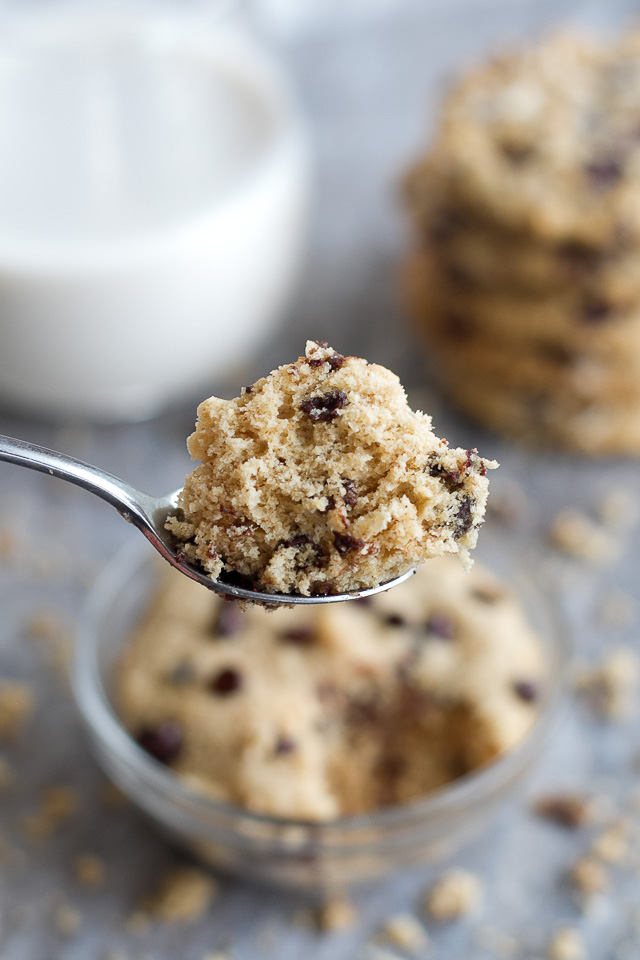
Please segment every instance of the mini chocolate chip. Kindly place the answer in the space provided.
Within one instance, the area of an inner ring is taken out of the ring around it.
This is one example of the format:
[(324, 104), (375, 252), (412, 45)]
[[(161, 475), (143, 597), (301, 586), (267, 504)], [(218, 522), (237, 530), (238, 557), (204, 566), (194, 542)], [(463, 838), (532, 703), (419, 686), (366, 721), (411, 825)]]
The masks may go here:
[(384, 617), (384, 623), (389, 626), (394, 627), (404, 627), (406, 623), (405, 619), (401, 615), (397, 614), (389, 614)]
[(462, 290), (474, 288), (478, 285), (477, 280), (471, 272), (463, 267), (459, 264), (450, 264), (446, 271), (447, 277), (451, 286)]
[(224, 668), (212, 678), (208, 685), (209, 690), (214, 693), (221, 696), (226, 696), (236, 693), (242, 686), (242, 676), (238, 671), (232, 668)]
[(335, 548), (343, 556), (353, 551), (362, 549), (365, 541), (361, 538), (354, 537), (350, 534), (344, 534), (334, 533), (333, 538)]
[(309, 536), (303, 534), (299, 534), (285, 541), (282, 541), (282, 546), (287, 548), (291, 547), (295, 548), (299, 548), (311, 543)]
[(379, 720), (380, 716), (379, 704), (373, 699), (368, 700), (349, 700), (347, 707), (347, 722), (357, 724), (372, 724)]
[(214, 544), (210, 544), (207, 550), (207, 555), (210, 559), (214, 560), (218, 558), (218, 552), (217, 548)]
[(244, 390), (245, 394), (251, 394), (253, 390), (253, 385), (249, 385), (249, 386), (244, 387)]
[(456, 313), (447, 313), (442, 319), (441, 324), (442, 332), (444, 336), (450, 339), (458, 341), (466, 340), (470, 338), (473, 332), (473, 324), (468, 318)]
[(180, 564), (184, 564), (188, 562), (188, 557), (185, 551), (181, 549), (177, 549), (175, 553), (175, 557), (176, 561)]
[(575, 360), (575, 354), (565, 346), (556, 343), (545, 341), (538, 342), (538, 352), (541, 358), (557, 366), (561, 367), (570, 365)]
[(496, 590), (492, 590), (478, 587), (474, 587), (471, 591), (472, 597), (480, 602), (489, 605), (493, 605), (503, 598), (503, 594), (502, 591)]
[(232, 601), (220, 606), (212, 628), (214, 634), (220, 638), (225, 638), (231, 636), (236, 633), (241, 629), (243, 621), (243, 613), (237, 603)]
[(345, 477), (340, 479), (344, 490), (343, 499), (345, 504), (348, 508), (352, 508), (356, 506), (358, 499), (358, 494), (353, 480)]
[(328, 422), (332, 421), (338, 417), (338, 411), (344, 407), (348, 402), (347, 394), (341, 390), (333, 390), (321, 395), (312, 397), (308, 400), (304, 401), (300, 404), (300, 408), (309, 418), (313, 422)]
[(432, 634), (442, 639), (449, 640), (453, 639), (455, 632), (455, 624), (451, 618), (446, 614), (441, 612), (434, 612), (429, 617), (425, 626), (427, 633)]
[(317, 581), (313, 583), (312, 582), (310, 590), (312, 596), (328, 596), (332, 595), (334, 591), (332, 585), (325, 581)]
[(296, 627), (292, 627), (281, 634), (281, 639), (287, 642), (302, 646), (310, 645), (315, 641), (316, 637), (315, 631), (312, 626), (301, 625)]
[(540, 693), (538, 684), (533, 681), (525, 680), (513, 682), (513, 688), (517, 696), (524, 701), (530, 703), (534, 702), (539, 699)]
[(335, 499), (332, 495), (327, 498), (327, 505), (325, 509), (321, 512), (326, 514), (331, 510), (335, 509)]
[(592, 301), (584, 304), (581, 310), (581, 320), (586, 323), (598, 323), (606, 321), (611, 317), (611, 305), (603, 301)]
[(168, 765), (178, 757), (183, 745), (183, 737), (182, 728), (174, 721), (163, 721), (156, 727), (144, 727), (137, 736), (137, 742), (144, 750), (161, 763)]
[(473, 522), (472, 513), (472, 506), (475, 501), (470, 496), (466, 496), (461, 499), (456, 516), (455, 525), (454, 538), (459, 539), (465, 535), (472, 526)]
[(287, 755), (293, 753), (297, 748), (297, 744), (294, 739), (286, 735), (282, 735), (278, 737), (275, 746), (275, 755)]
[[(311, 358), (307, 361), (309, 366), (317, 368), (321, 366), (325, 363), (329, 364), (330, 369), (334, 372), (340, 369), (345, 364), (345, 357), (342, 355), (334, 351), (332, 354), (324, 358)], [(327, 346), (323, 341), (323, 344), (318, 344), (326, 350)]]
[(581, 272), (594, 270), (602, 258), (602, 255), (596, 250), (583, 244), (578, 241), (569, 241), (558, 247), (558, 254), (560, 258), (566, 265), (569, 269)]
[(617, 158), (611, 157), (592, 161), (586, 164), (584, 169), (593, 186), (600, 190), (609, 190), (619, 181), (623, 173), (623, 166), (621, 160)]
[(500, 147), (503, 154), (510, 162), (516, 165), (524, 164), (528, 161), (535, 155), (535, 149), (531, 144), (501, 143)]

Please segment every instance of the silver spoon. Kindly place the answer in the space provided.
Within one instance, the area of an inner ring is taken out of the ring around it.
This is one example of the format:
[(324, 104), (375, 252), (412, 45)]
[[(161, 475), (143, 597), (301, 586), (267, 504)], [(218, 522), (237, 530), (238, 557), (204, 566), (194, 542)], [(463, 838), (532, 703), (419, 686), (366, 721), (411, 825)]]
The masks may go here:
[(97, 467), (58, 452), (34, 444), (0, 435), (0, 460), (12, 463), (66, 480), (94, 494), (114, 506), (124, 519), (138, 528), (166, 561), (182, 573), (218, 593), (234, 599), (266, 605), (331, 603), (367, 597), (391, 588), (406, 580), (415, 572), (415, 568), (392, 580), (372, 588), (354, 592), (325, 596), (304, 596), (296, 594), (267, 593), (240, 587), (222, 580), (215, 580), (202, 571), (183, 560), (179, 543), (164, 526), (167, 518), (177, 512), (180, 489), (164, 497), (152, 497)]

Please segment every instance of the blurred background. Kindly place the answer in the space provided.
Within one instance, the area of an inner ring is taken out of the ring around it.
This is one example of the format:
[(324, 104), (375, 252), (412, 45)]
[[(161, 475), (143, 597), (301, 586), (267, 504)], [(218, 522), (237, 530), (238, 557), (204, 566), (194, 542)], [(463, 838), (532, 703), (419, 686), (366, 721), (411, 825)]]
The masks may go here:
[[(254, 0), (244, 5), (200, 0), (65, 4), (0, 2), (0, 431), (91, 461), (153, 495), (180, 487), (190, 466), (185, 444), (198, 401), (209, 395), (236, 396), (239, 388), (303, 352), (306, 338), (325, 339), (338, 351), (383, 363), (399, 375), (415, 405), (433, 414), (435, 431), (456, 446), (476, 447), (503, 465), (491, 484), (497, 512), (489, 521), (503, 536), (543, 551), (558, 584), (578, 656), (592, 662), (637, 641), (638, 547), (632, 512), (623, 517), (609, 564), (601, 566), (563, 556), (548, 546), (548, 530), (567, 507), (591, 517), (612, 489), (638, 498), (637, 463), (616, 457), (591, 461), (566, 454), (523, 450), (455, 415), (431, 381), (428, 350), (412, 333), (400, 302), (398, 272), (410, 236), (400, 196), (400, 179), (428, 144), (442, 95), (457, 72), (494, 50), (568, 21), (585, 24), (600, 34), (620, 29), (638, 13), (635, 2), (532, 0)], [(0, 792), (1, 960), (201, 960), (212, 958), (310, 960), (378, 957), (370, 939), (385, 916), (419, 908), (421, 893), (438, 870), (429, 866), (354, 894), (355, 918), (346, 930), (322, 934), (310, 926), (294, 896), (227, 878), (206, 914), (187, 926), (130, 924), (136, 903), (159, 874), (181, 860), (134, 809), (105, 802), (105, 783), (88, 748), (63, 675), (66, 651), (90, 582), (132, 532), (105, 504), (59, 481), (0, 463), (0, 679), (26, 685), (34, 700), (19, 736), (0, 741), (7, 786)], [(451, 960), (543, 956), (557, 927), (575, 928), (585, 945), (557, 960), (640, 958), (637, 908), (640, 864), (613, 870), (612, 890), (593, 911), (580, 911), (565, 881), (566, 866), (582, 852), (585, 839), (532, 817), (531, 800), (544, 791), (587, 791), (626, 815), (640, 781), (640, 746), (632, 713), (620, 722), (602, 722), (568, 694), (564, 716), (524, 796), (510, 802), (488, 832), (453, 860), (482, 877), (485, 906), (472, 922), (429, 928), (430, 944), (413, 955)], [(45, 842), (34, 842), (21, 826), (51, 784), (73, 789), (74, 815)], [(107, 865), (107, 882), (95, 892), (76, 883), (71, 865), (76, 854), (93, 849)]]

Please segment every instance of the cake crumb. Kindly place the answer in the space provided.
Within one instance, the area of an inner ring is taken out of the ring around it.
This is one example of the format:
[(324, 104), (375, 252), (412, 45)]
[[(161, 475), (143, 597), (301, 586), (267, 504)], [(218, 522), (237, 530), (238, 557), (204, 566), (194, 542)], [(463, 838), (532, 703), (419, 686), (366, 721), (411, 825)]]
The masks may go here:
[(93, 889), (98, 889), (104, 885), (106, 874), (106, 868), (103, 860), (94, 854), (90, 853), (84, 853), (77, 856), (73, 862), (73, 872), (75, 877), (79, 884), (85, 887)]
[(77, 794), (73, 788), (63, 785), (53, 785), (43, 791), (37, 812), (24, 818), (24, 830), (31, 839), (37, 841), (45, 840), (74, 816), (78, 808)]
[(585, 855), (576, 861), (570, 869), (568, 875), (569, 882), (575, 895), (578, 906), (585, 911), (590, 907), (595, 897), (608, 889), (610, 882), (609, 876), (602, 864), (595, 856)]
[(583, 941), (579, 933), (575, 928), (569, 927), (565, 927), (558, 930), (554, 935), (549, 943), (547, 950), (547, 955), (550, 960), (585, 960), (586, 954)]
[(34, 704), (33, 694), (29, 686), (23, 683), (5, 680), (0, 682), (0, 740), (13, 740), (21, 734), (27, 721), (33, 710)]
[(157, 890), (142, 902), (141, 910), (151, 918), (170, 923), (185, 923), (197, 920), (204, 914), (218, 893), (218, 885), (214, 877), (197, 867), (177, 867), (170, 871), (163, 877)]
[(476, 875), (464, 869), (454, 868), (442, 874), (436, 881), (427, 894), (425, 904), (428, 914), (435, 919), (442, 922), (449, 922), (467, 915), (475, 911), (479, 905), (482, 894), (482, 883)]
[(76, 909), (69, 905), (61, 905), (56, 910), (54, 916), (54, 922), (57, 932), (62, 936), (67, 937), (71, 937), (76, 934), (81, 924), (82, 918), (80, 912)]
[(512, 936), (502, 931), (489, 927), (478, 928), (474, 936), (474, 944), (483, 950), (491, 952), (499, 960), (512, 960), (518, 955), (519, 949), (518, 941)]
[(617, 865), (623, 864), (627, 860), (630, 850), (630, 823), (622, 818), (608, 827), (594, 838), (591, 848), (592, 855), (607, 863)]
[(543, 796), (536, 801), (533, 809), (537, 815), (567, 828), (576, 828), (584, 825), (592, 819), (592, 804), (586, 799), (578, 795), (568, 793)]
[(378, 935), (379, 939), (405, 951), (415, 953), (425, 948), (430, 940), (426, 930), (416, 917), (408, 913), (401, 913), (390, 917), (380, 929)]
[(577, 690), (584, 694), (593, 710), (605, 719), (622, 720), (629, 718), (634, 709), (640, 669), (640, 661), (636, 653), (631, 648), (621, 648), (606, 656), (599, 664), (592, 666), (582, 666), (577, 673), (575, 683)]
[(350, 929), (357, 922), (357, 912), (350, 900), (345, 897), (334, 897), (329, 899), (318, 908), (315, 917), (317, 926), (322, 932), (329, 933)]
[(550, 529), (549, 538), (553, 547), (573, 558), (596, 565), (609, 563), (617, 557), (619, 550), (619, 544), (609, 531), (602, 528), (578, 509), (568, 508), (557, 515)]

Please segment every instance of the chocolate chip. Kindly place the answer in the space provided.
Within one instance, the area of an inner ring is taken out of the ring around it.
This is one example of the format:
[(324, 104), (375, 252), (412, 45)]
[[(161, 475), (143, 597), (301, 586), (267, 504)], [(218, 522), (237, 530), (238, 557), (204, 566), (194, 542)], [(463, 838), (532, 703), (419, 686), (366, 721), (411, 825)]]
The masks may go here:
[(227, 696), (236, 693), (242, 686), (242, 678), (240, 673), (236, 670), (232, 668), (224, 668), (212, 678), (208, 685), (209, 690), (214, 693), (221, 696)]
[(358, 494), (353, 480), (348, 478), (342, 477), (341, 481), (344, 492), (343, 493), (343, 500), (348, 509), (356, 506), (358, 499)]
[(619, 158), (610, 157), (592, 161), (586, 164), (584, 169), (593, 187), (599, 190), (609, 190), (619, 181), (623, 173), (623, 165)]
[(332, 495), (327, 498), (327, 505), (325, 509), (321, 512), (326, 514), (331, 510), (335, 509), (335, 499)]
[(455, 634), (455, 624), (451, 618), (446, 614), (441, 612), (434, 612), (429, 617), (425, 626), (427, 633), (434, 635), (445, 640), (452, 640)]
[(583, 305), (581, 311), (581, 320), (586, 323), (598, 323), (606, 321), (611, 317), (611, 305), (603, 301), (590, 301)]
[(249, 386), (244, 387), (244, 393), (247, 394), (251, 394), (253, 390), (253, 385), (249, 385)]
[(389, 614), (384, 617), (384, 623), (389, 626), (398, 628), (406, 626), (406, 621), (401, 615), (397, 614)]
[(558, 255), (568, 268), (580, 272), (591, 271), (597, 266), (601, 259), (601, 255), (598, 251), (583, 244), (578, 241), (568, 241), (558, 247)]
[(334, 592), (332, 585), (325, 581), (317, 581), (311, 584), (310, 591), (312, 596), (331, 596)]
[(478, 587), (474, 587), (471, 591), (471, 596), (480, 602), (489, 605), (493, 605), (503, 598), (503, 593), (499, 590), (491, 590)]
[(377, 722), (380, 717), (379, 705), (376, 700), (372, 699), (362, 700), (349, 700), (347, 707), (347, 713), (346, 718), (348, 723), (359, 724), (372, 724)]
[(236, 633), (241, 629), (243, 621), (243, 613), (239, 606), (234, 602), (221, 605), (212, 628), (214, 634), (220, 638), (225, 638), (231, 636)]
[(572, 828), (577, 828), (587, 823), (591, 815), (591, 806), (583, 797), (571, 794), (565, 795), (553, 795), (540, 798), (534, 805), (534, 812), (538, 815), (565, 827)]
[(456, 313), (448, 313), (442, 318), (441, 325), (442, 333), (446, 338), (458, 341), (468, 340), (473, 335), (473, 324), (468, 318)]
[(178, 757), (183, 745), (183, 735), (181, 726), (174, 721), (164, 721), (156, 727), (145, 727), (138, 733), (137, 742), (144, 750), (161, 763), (168, 765)]
[(465, 535), (471, 528), (473, 523), (472, 512), (472, 507), (475, 501), (471, 497), (467, 496), (462, 498), (456, 516), (454, 538), (459, 539)]
[(298, 548), (310, 544), (310, 538), (306, 535), (300, 534), (282, 542), (281, 546), (289, 548), (289, 547)]
[(210, 559), (214, 560), (218, 558), (218, 552), (217, 548), (214, 544), (210, 544), (210, 545), (207, 549), (207, 555)]
[(467, 269), (458, 264), (450, 264), (447, 268), (446, 272), (450, 285), (458, 289), (467, 290), (476, 287), (478, 284), (476, 277)]
[(513, 688), (517, 696), (522, 700), (529, 703), (535, 702), (539, 699), (540, 693), (539, 687), (536, 682), (528, 680), (514, 681)]
[(175, 553), (175, 557), (176, 561), (180, 564), (184, 564), (188, 562), (188, 557), (185, 551), (181, 549), (177, 549)]
[(516, 165), (524, 164), (528, 161), (535, 155), (535, 151), (532, 145), (528, 144), (506, 143), (501, 143), (500, 147), (504, 156), (512, 163)]
[(342, 409), (348, 402), (347, 396), (345, 392), (341, 390), (332, 390), (325, 394), (313, 397), (301, 403), (300, 408), (309, 418), (313, 422), (328, 422), (332, 421), (338, 417), (338, 410)]
[(343, 556), (355, 550), (359, 550), (363, 547), (365, 542), (363, 539), (354, 537), (350, 534), (344, 534), (334, 533), (333, 538), (335, 548)]
[(314, 628), (310, 626), (301, 625), (289, 629), (281, 634), (281, 639), (287, 642), (302, 646), (310, 645), (316, 640), (316, 634)]
[(538, 352), (542, 359), (550, 363), (560, 367), (568, 366), (574, 361), (575, 357), (574, 353), (564, 346), (556, 343), (545, 341), (538, 342)]
[(275, 754), (281, 756), (293, 753), (297, 748), (297, 744), (294, 739), (286, 735), (282, 735), (278, 737), (275, 746)]

